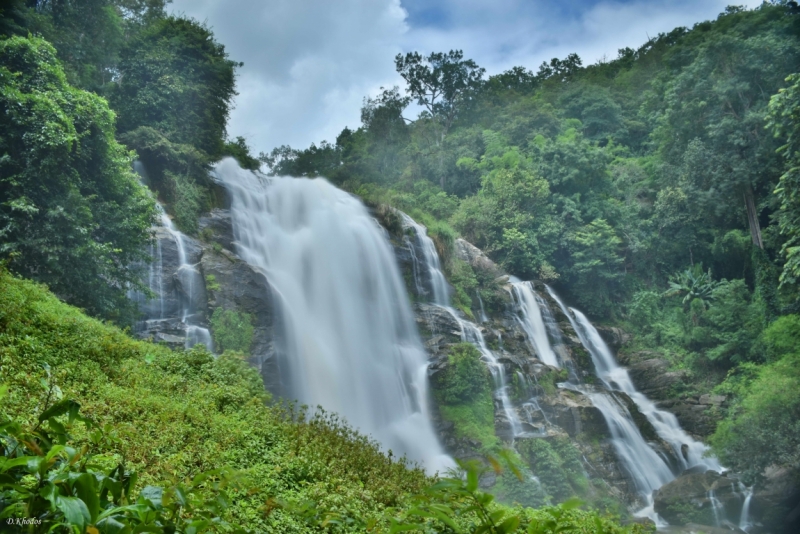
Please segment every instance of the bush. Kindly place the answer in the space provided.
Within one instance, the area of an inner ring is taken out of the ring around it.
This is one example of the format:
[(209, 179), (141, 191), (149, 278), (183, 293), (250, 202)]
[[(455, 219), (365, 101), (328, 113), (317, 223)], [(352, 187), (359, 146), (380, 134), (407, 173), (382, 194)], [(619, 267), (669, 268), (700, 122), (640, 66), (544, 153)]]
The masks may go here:
[(435, 394), (438, 400), (445, 404), (458, 404), (472, 401), (488, 393), (491, 394), (492, 386), (492, 379), (486, 364), (482, 361), (480, 352), (470, 343), (461, 343), (452, 347), (448, 356), (448, 363), (444, 370), (435, 376)]
[[(74, 399), (80, 406), (81, 413), (114, 439), (94, 445), (91, 431), (78, 424), (70, 430), (77, 450), (89, 444), (105, 475), (120, 463), (139, 476), (131, 495), (138, 495), (147, 484), (168, 489), (182, 483), (186, 489), (199, 473), (221, 469), (242, 471), (242, 489), (229, 488), (230, 507), (220, 512), (222, 520), (260, 532), (298, 532), (308, 528), (303, 519), (276, 507), (276, 500), (287, 499), (314, 503), (370, 519), (380, 517), (385, 506), (404, 506), (406, 495), (422, 491), (430, 482), (423, 472), (401, 459), (386, 456), (376, 444), (333, 416), (306, 417), (288, 407), (264, 405), (268, 398), (257, 370), (244, 363), (242, 355), (228, 352), (215, 359), (199, 345), (190, 351), (174, 352), (165, 347), (132, 339), (120, 330), (90, 318), (64, 304), (39, 285), (19, 279), (0, 269), (0, 382), (9, 385), (9, 394), (3, 401), (2, 410), (21, 425), (36, 426), (47, 393), (39, 381), (48, 377), (43, 365), (48, 364), (64, 399)], [(204, 502), (214, 496), (212, 488), (198, 489), (197, 497)]]
[(252, 316), (244, 312), (239, 312), (221, 308), (216, 308), (213, 313), (210, 322), (213, 335), (217, 350), (221, 352), (228, 351), (249, 352), (252, 342), (254, 329), (252, 323)]
[(796, 351), (771, 364), (761, 367), (755, 380), (743, 388), (744, 395), (725, 420), (720, 423), (710, 441), (721, 462), (733, 470), (741, 473), (749, 483), (759, 479), (769, 465), (800, 466), (800, 397), (797, 393), (800, 389), (800, 352)]

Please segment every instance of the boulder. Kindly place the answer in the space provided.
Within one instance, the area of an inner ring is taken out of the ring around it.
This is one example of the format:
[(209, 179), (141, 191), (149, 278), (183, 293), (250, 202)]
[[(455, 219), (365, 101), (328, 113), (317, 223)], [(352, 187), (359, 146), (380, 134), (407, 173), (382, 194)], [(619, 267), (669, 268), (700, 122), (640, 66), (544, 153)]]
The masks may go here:
[(683, 384), (687, 376), (686, 371), (682, 370), (674, 371), (670, 371), (668, 362), (663, 359), (654, 358), (632, 363), (628, 368), (629, 375), (637, 389), (650, 398), (656, 400), (664, 400), (672, 398), (675, 387)]
[(785, 467), (773, 467), (766, 470), (764, 482), (755, 485), (751, 506), (751, 515), (757, 518), (767, 531), (786, 534), (800, 532), (800, 471)]
[(617, 327), (612, 327), (596, 326), (597, 331), (608, 345), (614, 349), (617, 350), (631, 340), (632, 335)]
[(429, 340), (438, 337), (437, 346), (442, 343), (457, 343), (461, 341), (461, 327), (457, 319), (453, 316), (453, 312), (439, 306), (423, 303), (417, 303), (414, 310), (417, 323), (423, 337)]
[(745, 499), (743, 488), (737, 478), (713, 471), (697, 472), (697, 470), (688, 470), (683, 474), (654, 492), (654, 510), (667, 522), (674, 525), (685, 525), (689, 523), (696, 523), (701, 525), (718, 526), (725, 522), (738, 523)]
[(604, 439), (609, 436), (608, 427), (602, 414), (583, 393), (571, 390), (559, 389), (556, 394), (540, 397), (539, 405), (550, 423), (559, 427), (571, 437), (574, 438), (582, 434), (588, 437), (599, 437)]
[(230, 251), (235, 250), (233, 244), (234, 238), (230, 210), (213, 209), (210, 213), (201, 217), (198, 221), (199, 234), (210, 244), (215, 243), (225, 249)]
[(482, 251), (470, 243), (460, 238), (455, 240), (455, 247), (456, 257), (461, 260), (470, 265), (473, 269), (485, 272), (496, 278), (505, 275), (500, 267), (496, 264)]

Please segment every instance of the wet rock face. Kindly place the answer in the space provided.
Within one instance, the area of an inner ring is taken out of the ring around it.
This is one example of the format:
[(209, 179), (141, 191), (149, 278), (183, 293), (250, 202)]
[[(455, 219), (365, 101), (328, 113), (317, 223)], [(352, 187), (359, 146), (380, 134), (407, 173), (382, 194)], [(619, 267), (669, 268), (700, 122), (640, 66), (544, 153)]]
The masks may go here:
[[(272, 291), (264, 273), (240, 259), (232, 252), (223, 248), (206, 246), (201, 263), (201, 267), (208, 295), (208, 305), (211, 310), (218, 308), (234, 310), (250, 314), (254, 321), (254, 334), (251, 349), (251, 361), (261, 372), (267, 389), (275, 393), (280, 392), (280, 382), (275, 359), (274, 332), (274, 312)], [(225, 220), (221, 217), (217, 220)]]
[(136, 295), (142, 317), (134, 326), (134, 334), (141, 339), (151, 339), (156, 342), (164, 343), (173, 348), (181, 348), (186, 344), (187, 328), (182, 319), (185, 311), (190, 309), (193, 323), (205, 325), (207, 313), (205, 288), (199, 281), (199, 274), (195, 267), (203, 255), (203, 249), (197, 241), (187, 236), (183, 237), (183, 247), (187, 263), (195, 268), (182, 268), (178, 243), (174, 234), (164, 227), (157, 227), (154, 232), (156, 240), (149, 251), (154, 261), (148, 269), (145, 281), (155, 295), (148, 299), (145, 295)]
[(210, 213), (200, 218), (198, 222), (199, 233), (208, 244), (216, 244), (229, 251), (235, 250), (233, 243), (234, 239), (230, 212), (229, 210), (213, 209)]
[(745, 494), (739, 480), (713, 471), (698, 472), (694, 469), (691, 469), (654, 492), (654, 507), (656, 512), (669, 523), (675, 525), (685, 525), (691, 523), (697, 523), (703, 525), (720, 525), (727, 521), (735, 524), (739, 521), (745, 498)]
[(764, 481), (756, 485), (752, 499), (751, 510), (763, 527), (764, 531), (787, 534), (794, 534), (800, 531), (800, 470), (793, 469), (785, 468), (769, 468), (766, 472)]
[(496, 277), (505, 275), (500, 268), (482, 251), (470, 243), (460, 238), (455, 241), (455, 248), (456, 256), (476, 270), (486, 272)]
[(674, 395), (674, 390), (676, 386), (680, 386), (687, 377), (686, 371), (668, 371), (669, 365), (667, 361), (662, 359), (653, 358), (631, 364), (628, 367), (629, 376), (639, 390), (653, 400), (664, 400), (671, 399)]

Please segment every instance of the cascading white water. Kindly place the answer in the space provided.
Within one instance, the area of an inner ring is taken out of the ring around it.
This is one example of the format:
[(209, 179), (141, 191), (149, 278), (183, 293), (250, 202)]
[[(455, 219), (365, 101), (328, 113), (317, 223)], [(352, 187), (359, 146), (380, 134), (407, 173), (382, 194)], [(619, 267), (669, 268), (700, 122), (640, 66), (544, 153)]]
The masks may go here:
[[(213, 344), (209, 330), (196, 323), (196, 316), (201, 305), (199, 301), (199, 291), (202, 285), (201, 275), (196, 265), (190, 264), (187, 260), (184, 234), (177, 230), (159, 202), (156, 203), (161, 225), (168, 233), (176, 245), (178, 256), (178, 269), (176, 274), (180, 281), (184, 295), (180, 300), (180, 320), (183, 325), (186, 333), (184, 346), (188, 349), (198, 344), (204, 344), (209, 351), (213, 351)], [(166, 319), (163, 255), (161, 241), (157, 238), (150, 248), (150, 254), (153, 259), (149, 266), (148, 279), (148, 287), (158, 298), (150, 299), (138, 292), (134, 292), (129, 296), (139, 303), (140, 309), (150, 319)], [(143, 182), (147, 183), (147, 174), (142, 162), (134, 161), (134, 170), (140, 177)]]
[(562, 367), (548, 339), (547, 331), (536, 295), (530, 282), (524, 281), (513, 281), (511, 285), (513, 297), (517, 307), (516, 319), (525, 333), (530, 344), (541, 361), (546, 364), (555, 367)]
[(741, 512), (739, 523), (739, 528), (746, 532), (751, 528), (752, 524), (750, 520), (749, 513), (751, 502), (753, 494), (753, 488), (743, 488), (743, 487), (739, 489), (744, 489), (745, 493), (745, 496)]
[(479, 320), (482, 324), (488, 321), (488, 317), (485, 311), (484, 304), (480, 295), (480, 294), (481, 293), (476, 291), (476, 296), (478, 300), (479, 304), (479, 312), (480, 310)]
[(724, 515), (724, 510), (721, 502), (717, 498), (713, 489), (710, 489), (707, 495), (712, 508), (713, 513), (715, 522), (715, 526), (720, 526), (721, 519), (721, 515), (725, 516)]
[[(414, 274), (417, 284), (418, 294), (420, 289), (420, 278), (423, 270), (419, 268), (419, 260), (416, 256), (415, 248), (422, 250), (426, 276), (429, 282), (432, 294), (430, 301), (440, 306), (449, 306), (450, 299), (447, 281), (442, 271), (440, 261), (433, 241), (427, 234), (427, 229), (404, 213), (400, 211), (403, 227), (412, 229), (417, 241), (417, 246), (410, 242), (410, 238), (406, 235), (406, 241), (410, 248), (415, 263)], [(428, 293), (423, 287), (422, 292)]]
[(648, 498), (653, 491), (674, 479), (674, 475), (667, 464), (644, 439), (640, 431), (633, 421), (632, 416), (624, 405), (608, 394), (591, 392), (583, 390), (587, 395), (594, 406), (600, 410), (608, 426), (612, 436), (612, 443), (618, 456), (630, 475), (639, 493)]
[(478, 349), (492, 374), (495, 385), (495, 395), (500, 401), (505, 415), (509, 422), (511, 428), (512, 438), (523, 435), (521, 423), (508, 396), (506, 376), (504, 368), (495, 355), (488, 347), (482, 334), (476, 325), (459, 317), (452, 308), (445, 308), (461, 326), (461, 340), (472, 344)]
[(580, 311), (572, 309), (577, 325), (576, 331), (582, 343), (589, 352), (595, 365), (598, 376), (609, 389), (621, 391), (627, 394), (637, 405), (640, 411), (653, 426), (659, 436), (671, 446), (675, 456), (681, 464), (681, 470), (703, 464), (707, 469), (718, 471), (723, 470), (715, 457), (704, 457), (708, 447), (692, 438), (683, 430), (674, 414), (659, 409), (643, 394), (636, 390), (626, 369), (618, 365), (610, 350), (596, 329)]
[[(512, 438), (522, 435), (522, 427), (518, 416), (508, 396), (505, 369), (499, 362), (496, 356), (488, 347), (480, 330), (475, 324), (460, 317), (458, 313), (450, 306), (449, 293), (446, 280), (442, 272), (439, 258), (433, 241), (427, 234), (427, 230), (424, 226), (417, 223), (407, 215), (401, 212), (404, 227), (412, 229), (416, 237), (416, 245), (422, 253), (422, 258), (418, 258), (412, 249), (414, 263), (413, 267), (415, 280), (420, 280), (423, 273), (418, 271), (423, 271), (431, 286), (432, 303), (448, 313), (459, 325), (461, 341), (473, 344), (480, 352), (492, 375), (495, 386), (494, 396), (500, 400), (502, 408), (511, 428)], [(413, 243), (407, 242), (411, 248), (415, 248)]]
[(410, 459), (421, 462), (429, 472), (446, 469), (455, 464), (444, 454), (432, 426), (427, 409), (427, 358), (417, 332), (408, 299), (390, 244), (360, 201), (322, 179), (267, 178), (242, 169), (229, 157), (216, 165), (214, 174), (230, 193), (233, 227), (238, 255), (250, 264), (262, 269), (271, 285), (279, 322), (282, 383), (289, 395), (303, 403), (339, 413), (353, 426), (377, 440), (384, 449), (407, 455)]
[[(597, 375), (609, 390), (624, 392), (630, 397), (652, 425), (659, 436), (670, 445), (674, 452), (674, 456), (680, 464), (681, 470), (700, 465), (712, 470), (721, 471), (721, 467), (714, 457), (704, 457), (708, 448), (685, 433), (674, 414), (656, 408), (655, 404), (644, 395), (636, 390), (626, 369), (619, 366), (607, 345), (592, 324), (580, 311), (567, 307), (549, 286), (545, 286), (550, 296), (554, 299), (570, 322), (584, 347), (590, 353)], [(616, 449), (623, 463), (634, 478), (638, 487), (655, 489), (675, 478), (676, 474), (672, 472), (664, 461), (643, 439), (637, 428), (635, 434), (625, 439), (628, 443), (626, 448), (633, 450), (645, 447), (653, 454), (640, 452), (635, 455), (626, 452), (615, 444)], [(607, 422), (619, 417), (619, 409), (608, 409), (607, 397), (599, 398), (589, 395), (593, 403), (600, 410)], [(661, 520), (654, 511), (651, 491), (641, 490), (649, 505), (636, 515), (652, 517), (658, 525)], [(635, 457), (643, 455), (651, 459), (645, 464)], [(635, 472), (640, 474), (640, 479), (636, 480)]]

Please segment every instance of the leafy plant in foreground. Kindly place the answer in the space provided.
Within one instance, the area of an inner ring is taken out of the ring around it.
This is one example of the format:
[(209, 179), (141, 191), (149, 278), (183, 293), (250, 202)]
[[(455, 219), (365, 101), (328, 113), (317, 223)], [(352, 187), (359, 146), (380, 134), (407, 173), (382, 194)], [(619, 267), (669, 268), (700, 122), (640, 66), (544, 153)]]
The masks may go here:
[[(246, 531), (227, 522), (221, 517), (230, 504), (224, 488), (236, 483), (236, 475), (229, 470), (221, 469), (201, 473), (188, 482), (165, 489), (155, 486), (146, 486), (135, 495), (137, 477), (121, 462), (107, 472), (101, 471), (102, 457), (92, 453), (93, 447), (116, 439), (109, 427), (100, 428), (89, 419), (80, 415), (80, 405), (69, 398), (50, 403), (61, 396), (60, 389), (46, 379), (41, 379), (47, 393), (44, 409), (31, 429), (12, 419), (0, 415), (0, 521), (10, 530), (31, 532), (68, 532), (94, 534), (127, 534), (137, 532), (198, 534), (204, 532), (221, 532), (240, 533)], [(85, 425), (89, 433), (91, 444), (76, 445), (70, 431), (76, 422)], [(3, 385), (0, 389), (0, 402), (6, 396), (7, 388)]]

